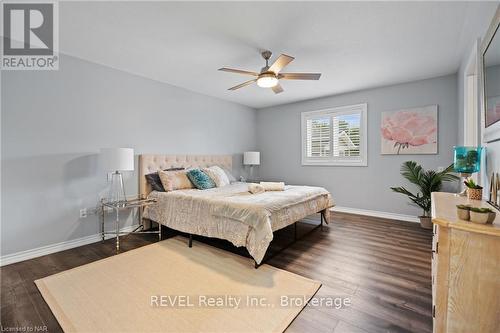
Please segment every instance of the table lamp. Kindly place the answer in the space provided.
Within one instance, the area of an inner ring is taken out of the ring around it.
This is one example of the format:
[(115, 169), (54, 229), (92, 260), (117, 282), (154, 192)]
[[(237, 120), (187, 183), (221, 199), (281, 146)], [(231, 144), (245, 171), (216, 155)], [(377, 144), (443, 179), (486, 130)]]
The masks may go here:
[(250, 167), (250, 178), (254, 177), (253, 176), (253, 167), (256, 165), (260, 165), (260, 152), (252, 151), (247, 151), (249, 152), (244, 152), (243, 164), (245, 165), (249, 165)]
[(127, 202), (126, 197), (122, 174), (121, 171), (134, 171), (134, 150), (131, 148), (102, 148), (101, 153), (102, 167), (108, 172), (112, 172), (111, 179), (111, 184), (108, 199), (109, 202)]
[[(462, 146), (454, 146), (454, 171), (458, 173), (460, 177), (465, 179), (469, 177), (474, 173), (479, 172), (480, 166), (482, 147)], [(466, 188), (461, 192), (457, 194), (461, 196), (466, 196)], [(460, 185), (463, 181), (461, 178)]]

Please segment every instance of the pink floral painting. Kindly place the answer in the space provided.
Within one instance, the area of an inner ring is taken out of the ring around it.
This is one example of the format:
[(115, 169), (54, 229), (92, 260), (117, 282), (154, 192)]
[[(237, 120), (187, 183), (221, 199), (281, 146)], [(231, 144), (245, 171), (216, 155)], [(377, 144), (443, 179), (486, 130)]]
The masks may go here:
[(389, 112), (382, 112), (381, 129), (381, 154), (437, 154), (437, 148), (438, 120), (437, 113), (437, 105), (429, 106)]

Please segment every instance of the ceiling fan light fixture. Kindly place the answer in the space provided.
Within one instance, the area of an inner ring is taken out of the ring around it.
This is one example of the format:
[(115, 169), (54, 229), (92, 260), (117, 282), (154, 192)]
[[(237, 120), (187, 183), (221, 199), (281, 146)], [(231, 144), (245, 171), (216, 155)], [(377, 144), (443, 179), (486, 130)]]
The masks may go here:
[(294, 57), (282, 54), (269, 66), (269, 60), (272, 54), (270, 51), (264, 51), (261, 56), (266, 60), (266, 64), (259, 72), (255, 72), (246, 70), (228, 68), (224, 67), (218, 70), (222, 71), (252, 76), (252, 79), (232, 87), (227, 90), (233, 91), (257, 83), (258, 86), (262, 88), (271, 88), (274, 93), (277, 94), (284, 92), (283, 88), (280, 84), (280, 80), (319, 80), (321, 73), (282, 73), (281, 70), (294, 60)]
[(278, 80), (276, 76), (272, 73), (264, 73), (258, 76), (260, 77), (257, 80), (257, 84), (259, 87), (266, 88), (270, 88), (274, 87), (278, 84)]

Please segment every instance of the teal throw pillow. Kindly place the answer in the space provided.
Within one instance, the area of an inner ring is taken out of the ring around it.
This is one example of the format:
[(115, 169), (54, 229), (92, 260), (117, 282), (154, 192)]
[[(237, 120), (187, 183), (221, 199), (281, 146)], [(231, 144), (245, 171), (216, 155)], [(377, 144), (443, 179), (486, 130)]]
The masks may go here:
[(187, 176), (196, 188), (201, 190), (208, 189), (216, 187), (216, 185), (214, 181), (205, 173), (202, 170), (198, 169), (194, 169), (187, 171)]

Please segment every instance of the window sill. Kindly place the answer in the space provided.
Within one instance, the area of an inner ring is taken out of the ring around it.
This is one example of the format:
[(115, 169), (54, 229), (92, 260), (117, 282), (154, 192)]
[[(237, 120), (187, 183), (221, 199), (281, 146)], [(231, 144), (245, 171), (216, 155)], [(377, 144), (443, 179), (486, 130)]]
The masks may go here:
[(364, 167), (368, 166), (367, 161), (363, 160), (361, 161), (302, 161), (302, 166), (337, 166)]

